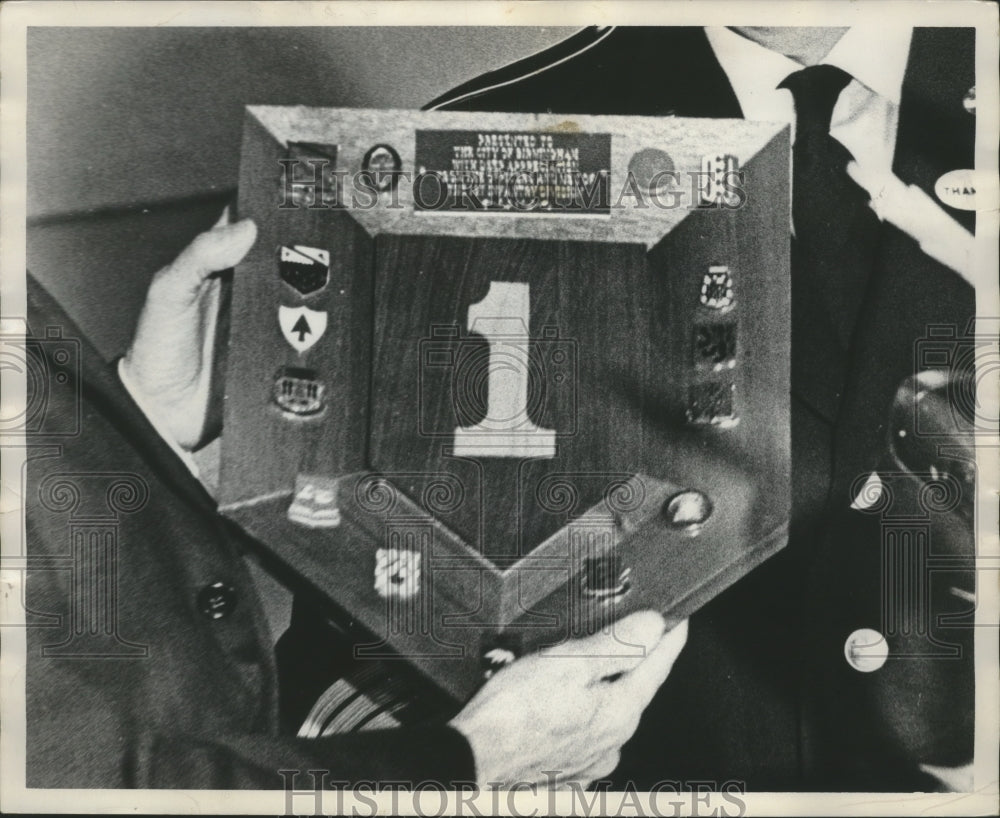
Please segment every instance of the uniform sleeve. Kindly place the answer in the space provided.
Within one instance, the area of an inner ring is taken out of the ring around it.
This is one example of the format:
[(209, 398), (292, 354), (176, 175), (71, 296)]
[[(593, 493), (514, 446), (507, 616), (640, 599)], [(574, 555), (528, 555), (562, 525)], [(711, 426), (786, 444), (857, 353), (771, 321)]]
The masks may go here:
[(294, 785), (299, 790), (357, 787), (377, 781), (413, 790), (426, 781), (445, 788), (469, 787), (476, 781), (473, 754), (465, 736), (451, 727), (439, 725), (347, 734), (312, 740), (245, 735), (223, 735), (210, 738), (154, 735), (138, 749), (136, 787), (144, 788), (240, 789), (244, 788), (279, 789)]
[(28, 457), (24, 490), (27, 560), (23, 589), (27, 631), (25, 665), (26, 727), (26, 781), (29, 787), (94, 788), (283, 789), (282, 770), (322, 770), (333, 785), (375, 780), (457, 782), (475, 779), (473, 752), (461, 734), (445, 725), (304, 739), (282, 735), (278, 719), (277, 675), (273, 650), (256, 589), (243, 561), (245, 538), (217, 513), (213, 501), (129, 399), (117, 378), (47, 295), (32, 287), (31, 326), (60, 328), (60, 345), (37, 341), (49, 379), (45, 400), (46, 433), (35, 436), (39, 454)]

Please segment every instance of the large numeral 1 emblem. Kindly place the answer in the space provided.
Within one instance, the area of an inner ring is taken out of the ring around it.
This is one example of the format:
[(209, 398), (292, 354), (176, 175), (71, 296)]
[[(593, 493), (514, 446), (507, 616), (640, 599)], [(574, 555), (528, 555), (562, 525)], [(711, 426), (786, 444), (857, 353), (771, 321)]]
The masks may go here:
[(474, 426), (459, 427), (455, 430), (454, 453), (459, 456), (550, 458), (556, 454), (555, 431), (537, 427), (528, 416), (530, 294), (528, 283), (492, 281), (485, 297), (468, 308), (468, 329), (483, 336), (489, 343), (487, 382), (488, 394), (486, 417)]

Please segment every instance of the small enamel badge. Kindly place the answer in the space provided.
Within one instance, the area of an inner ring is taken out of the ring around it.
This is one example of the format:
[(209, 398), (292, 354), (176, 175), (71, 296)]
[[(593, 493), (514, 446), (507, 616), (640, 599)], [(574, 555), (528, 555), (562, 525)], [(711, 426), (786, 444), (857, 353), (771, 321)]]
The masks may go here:
[(281, 246), (279, 253), (279, 274), (282, 280), (303, 296), (313, 294), (328, 284), (330, 254), (327, 250), (300, 245)]
[(739, 158), (731, 154), (705, 155), (702, 160), (702, 178), (701, 203), (703, 207), (737, 207), (741, 198), (734, 192), (741, 180), (736, 175), (740, 169)]
[(587, 596), (598, 600), (604, 603), (610, 603), (621, 597), (631, 589), (631, 568), (622, 565), (620, 555), (614, 552), (610, 552), (602, 556), (586, 558), (585, 569), (581, 577), (583, 593)]
[(734, 300), (733, 281), (729, 267), (724, 265), (712, 265), (703, 277), (700, 294), (700, 305), (713, 309), (724, 310), (732, 306)]
[(480, 661), (483, 678), (488, 680), (500, 670), (514, 662), (521, 651), (520, 638), (511, 632), (503, 632), (487, 637), (481, 648), (481, 656)]
[(421, 571), (421, 552), (395, 548), (379, 549), (376, 553), (376, 561), (374, 579), (374, 590), (383, 598), (411, 598), (419, 592)]
[(283, 209), (302, 207), (313, 208), (336, 207), (339, 199), (338, 179), (335, 172), (337, 162), (338, 146), (333, 144), (289, 141), (287, 145), (286, 159), (278, 160), (282, 166), (283, 201), (279, 207)]
[(482, 663), (484, 666), (483, 675), (485, 679), (489, 679), (500, 669), (514, 662), (516, 657), (512, 651), (500, 648), (494, 648), (484, 654)]
[(694, 360), (696, 366), (718, 372), (724, 369), (732, 369), (736, 366), (737, 325), (733, 322), (716, 322), (695, 325), (693, 329), (693, 338)]
[(341, 516), (337, 503), (337, 488), (335, 479), (325, 476), (301, 474), (296, 477), (294, 499), (287, 512), (288, 518), (292, 521), (311, 528), (330, 528), (340, 525)]
[(327, 325), (327, 313), (310, 309), (306, 307), (289, 307), (281, 305), (279, 309), (279, 321), (284, 337), (297, 352), (303, 353), (313, 346), (325, 332)]
[(292, 416), (307, 417), (320, 414), (325, 407), (325, 386), (314, 370), (295, 367), (285, 367), (279, 371), (272, 388), (272, 396), (275, 403), (285, 412)]
[(708, 425), (724, 428), (730, 428), (736, 426), (739, 420), (735, 410), (735, 383), (725, 381), (721, 382), (709, 382), (692, 384), (689, 389), (687, 413), (687, 422), (696, 425)]

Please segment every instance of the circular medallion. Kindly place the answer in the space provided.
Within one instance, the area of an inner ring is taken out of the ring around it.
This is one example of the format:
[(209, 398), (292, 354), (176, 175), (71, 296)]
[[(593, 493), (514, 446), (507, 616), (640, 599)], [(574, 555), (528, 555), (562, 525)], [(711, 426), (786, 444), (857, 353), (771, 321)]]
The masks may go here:
[(713, 511), (713, 505), (708, 496), (698, 490), (687, 490), (674, 495), (665, 502), (662, 511), (664, 517), (671, 526), (693, 536), (699, 533), (703, 525)]
[(362, 161), (362, 171), (371, 174), (372, 183), (377, 191), (384, 192), (390, 190), (396, 186), (401, 168), (401, 160), (398, 153), (392, 146), (385, 144), (377, 144), (368, 150)]
[(644, 148), (633, 155), (629, 161), (628, 170), (642, 190), (650, 193), (667, 191), (676, 179), (673, 175), (675, 168), (672, 158), (663, 150), (656, 148)]

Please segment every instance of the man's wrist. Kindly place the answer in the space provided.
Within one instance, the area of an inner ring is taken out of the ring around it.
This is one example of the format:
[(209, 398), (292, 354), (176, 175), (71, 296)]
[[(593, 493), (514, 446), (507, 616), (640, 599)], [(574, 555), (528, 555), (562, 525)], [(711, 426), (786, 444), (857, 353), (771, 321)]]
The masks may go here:
[(166, 424), (159, 416), (151, 402), (145, 399), (141, 391), (129, 376), (125, 356), (117, 361), (117, 370), (118, 376), (124, 388), (158, 434), (182, 461), (196, 479), (200, 479), (200, 470), (190, 452), (183, 448), (176, 440)]

